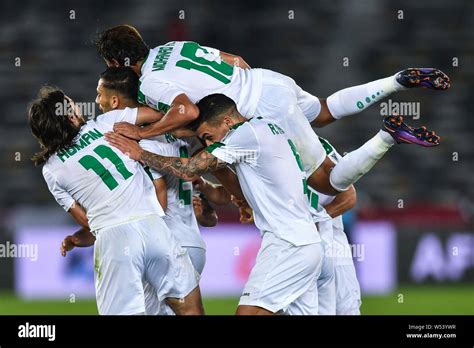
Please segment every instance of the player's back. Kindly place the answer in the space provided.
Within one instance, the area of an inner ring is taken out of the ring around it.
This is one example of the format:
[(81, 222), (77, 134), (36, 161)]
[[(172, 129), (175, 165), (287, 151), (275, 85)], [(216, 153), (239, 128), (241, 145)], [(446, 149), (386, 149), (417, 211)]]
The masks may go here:
[(284, 130), (272, 121), (259, 117), (235, 126), (223, 140), (222, 147), (217, 142), (216, 149), (211, 152), (217, 157), (229, 163), (233, 163), (245, 196), (254, 211), (256, 225), (262, 231), (270, 231), (296, 245), (301, 245), (319, 242), (320, 237), (312, 220), (308, 204), (306, 180), (302, 165), (297, 152), (291, 140), (286, 137)]
[(227, 95), (237, 103), (240, 112), (246, 115), (254, 111), (258, 102), (259, 92), (261, 88), (261, 74), (260, 69), (243, 69), (229, 64), (221, 59), (219, 50), (201, 46), (195, 42), (185, 41), (174, 41), (151, 49), (142, 67), (142, 75), (140, 79), (140, 90), (139, 97), (141, 102), (165, 112), (171, 103), (178, 94), (185, 93), (195, 103), (209, 94), (220, 93)]
[(72, 201), (76, 201), (86, 210), (91, 230), (95, 231), (101, 228), (113, 226), (153, 214), (164, 215), (155, 195), (152, 183), (140, 164), (109, 145), (103, 136), (105, 132), (111, 131), (114, 123), (120, 121), (133, 121), (136, 116), (136, 109), (127, 109), (116, 111), (112, 111), (99, 116), (94, 120), (88, 121), (81, 129), (73, 146), (63, 151), (58, 152), (48, 160), (43, 169), (43, 174), (55, 198), (67, 211), (70, 207)]

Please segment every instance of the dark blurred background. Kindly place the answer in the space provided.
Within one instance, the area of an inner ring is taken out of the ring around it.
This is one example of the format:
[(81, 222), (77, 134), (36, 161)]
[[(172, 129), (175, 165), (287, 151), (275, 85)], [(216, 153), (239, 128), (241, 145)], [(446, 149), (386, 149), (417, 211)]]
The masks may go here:
[[(452, 88), (445, 92), (414, 90), (389, 96), (393, 102), (417, 102), (420, 106), (421, 119), (407, 121), (415, 126), (427, 125), (442, 136), (441, 146), (431, 149), (409, 146), (396, 147), (367, 175), (357, 183), (358, 206), (346, 219), (348, 231), (360, 229), (360, 225), (383, 221), (393, 227), (396, 235), (389, 247), (395, 258), (394, 278), (382, 293), (388, 296), (417, 285), (428, 287), (448, 285), (447, 296), (457, 283), (472, 287), (474, 280), (474, 188), (472, 135), (474, 128), (472, 113), (474, 106), (474, 1), (425, 0), (421, 1), (335, 0), (309, 1), (124, 1), (24, 1), (2, 0), (0, 7), (1, 30), (0, 35), (0, 100), (3, 110), (0, 132), (0, 219), (0, 242), (14, 241), (22, 229), (34, 226), (68, 226), (69, 218), (56, 205), (43, 180), (40, 168), (35, 168), (29, 160), (38, 147), (26, 123), (26, 106), (42, 84), (58, 85), (76, 101), (94, 102), (98, 74), (106, 68), (91, 43), (97, 32), (114, 25), (127, 23), (137, 27), (151, 47), (173, 40), (191, 40), (241, 56), (253, 67), (264, 67), (291, 76), (301, 87), (319, 97), (326, 97), (340, 89), (388, 76), (407, 67), (438, 67), (452, 78)], [(329, 139), (341, 153), (351, 151), (371, 137), (381, 126), (381, 102), (363, 112), (319, 130), (319, 134)], [(21, 267), (14, 258), (0, 258), (0, 289), (21, 295), (18, 277)], [(413, 274), (416, 262), (429, 263), (441, 259), (441, 264), (424, 278)], [(236, 212), (230, 207), (219, 208), (221, 227), (236, 221)], [(456, 259), (452, 248), (462, 249), (462, 263)], [(466, 307), (474, 309), (474, 299)], [(460, 312), (455, 308), (448, 307), (447, 311)], [(382, 310), (383, 304), (373, 310)]]

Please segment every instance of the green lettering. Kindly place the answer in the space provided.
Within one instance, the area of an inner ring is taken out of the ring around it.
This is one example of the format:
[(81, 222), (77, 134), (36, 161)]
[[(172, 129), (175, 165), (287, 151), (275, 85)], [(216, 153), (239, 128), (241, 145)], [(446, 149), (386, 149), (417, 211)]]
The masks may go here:
[(268, 123), (268, 125), (274, 135), (279, 134), (277, 130), (275, 128), (273, 124)]
[(72, 156), (78, 151), (73, 147), (69, 147), (71, 148), (66, 149), (66, 153), (70, 156)]
[(88, 146), (92, 140), (95, 140), (93, 139), (92, 139), (90, 134), (89, 133), (85, 133), (82, 137), (82, 138), (87, 144)]
[(80, 143), (76, 143), (74, 146), (78, 151), (82, 149), (88, 145), (85, 140), (81, 137)]
[(57, 155), (62, 162), (66, 162), (65, 161), (64, 157), (69, 158), (69, 156), (66, 152), (62, 151), (63, 152), (58, 152)]
[(103, 135), (100, 131), (95, 128), (93, 128), (95, 129), (88, 132), (91, 136), (93, 140), (99, 139), (99, 138), (103, 137)]

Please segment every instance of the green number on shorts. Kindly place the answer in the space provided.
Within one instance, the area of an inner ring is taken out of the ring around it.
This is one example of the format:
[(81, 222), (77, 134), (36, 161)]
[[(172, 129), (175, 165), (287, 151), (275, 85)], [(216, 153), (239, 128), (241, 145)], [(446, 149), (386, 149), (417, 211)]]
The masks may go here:
[[(86, 155), (81, 158), (78, 162), (87, 170), (92, 170), (97, 174), (110, 190), (114, 189), (118, 186), (118, 182), (116, 180), (108, 170), (100, 163), (98, 159), (90, 155)], [(126, 180), (133, 175), (126, 167), (124, 163), (120, 157), (109, 147), (104, 145), (98, 145), (93, 151), (97, 154), (103, 159), (107, 158), (109, 160), (113, 163), (116, 169), (122, 176)]]
[[(192, 190), (190, 189), (185, 189), (184, 185), (190, 185), (190, 183), (189, 182), (182, 179), (180, 179), (179, 182), (179, 199), (182, 205), (189, 205), (191, 204), (192, 196)], [(188, 158), (188, 153), (186, 145), (179, 148), (180, 153), (180, 157), (183, 158)]]
[[(299, 154), (293, 142), (289, 139), (288, 138), (288, 142), (291, 149), (298, 165), (299, 169), (303, 172), (304, 172), (304, 167)], [(303, 187), (304, 195), (305, 193), (308, 197), (308, 200), (310, 197), (310, 190), (309, 192), (307, 181), (305, 177), (303, 180)]]
[(233, 72), (233, 66), (223, 61), (222, 60), (220, 64), (215, 61), (211, 61), (207, 60), (203, 57), (197, 57), (196, 54), (199, 49), (206, 54), (210, 53), (207, 50), (196, 43), (192, 42), (187, 42), (183, 44), (182, 49), (180, 53), (182, 57), (190, 59), (188, 60), (179, 60), (176, 64), (176, 66), (189, 70), (194, 69), (202, 72), (226, 84), (230, 83)]

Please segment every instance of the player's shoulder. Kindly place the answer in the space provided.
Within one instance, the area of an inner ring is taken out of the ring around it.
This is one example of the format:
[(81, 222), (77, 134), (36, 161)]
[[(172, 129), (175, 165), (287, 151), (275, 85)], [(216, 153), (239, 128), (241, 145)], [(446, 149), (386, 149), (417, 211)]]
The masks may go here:
[(97, 126), (101, 127), (105, 127), (105, 130), (109, 130), (109, 129), (113, 124), (122, 120), (127, 119), (126, 115), (132, 114), (137, 112), (137, 108), (133, 108), (125, 107), (127, 108), (112, 110), (97, 116), (94, 121)]
[(235, 124), (231, 127), (229, 131), (220, 142), (224, 144), (231, 145), (229, 144), (245, 147), (250, 147), (257, 146), (259, 142), (258, 137), (259, 132), (258, 127), (255, 123), (250, 120)]
[(249, 132), (252, 127), (249, 121), (247, 121), (249, 120), (238, 123), (237, 123), (230, 127), (229, 131), (223, 139), (223, 140), (227, 140), (233, 138), (239, 137)]
[(43, 177), (47, 180), (51, 178), (54, 178), (54, 173), (58, 167), (59, 161), (57, 156), (57, 152), (50, 157), (48, 159), (41, 168)]

